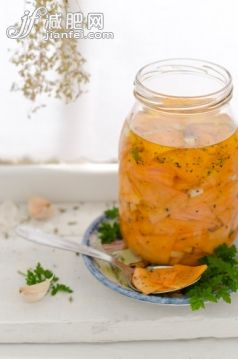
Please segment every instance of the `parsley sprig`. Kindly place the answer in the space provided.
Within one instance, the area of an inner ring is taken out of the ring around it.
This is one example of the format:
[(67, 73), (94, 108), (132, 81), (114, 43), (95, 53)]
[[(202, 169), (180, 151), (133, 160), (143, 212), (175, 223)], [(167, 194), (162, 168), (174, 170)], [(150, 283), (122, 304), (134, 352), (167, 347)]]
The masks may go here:
[(57, 294), (58, 292), (71, 293), (74, 291), (68, 286), (64, 284), (59, 283), (55, 283), (57, 284), (52, 285), (51, 290), (51, 295), (53, 296)]
[(207, 264), (208, 268), (204, 273), (199, 281), (188, 289), (185, 292), (189, 299), (192, 310), (197, 310), (205, 307), (205, 302), (217, 302), (221, 299), (228, 303), (231, 303), (231, 292), (236, 292), (238, 289), (238, 261), (237, 256), (238, 252), (236, 247), (233, 244), (230, 248), (225, 244), (223, 244), (217, 247), (212, 255), (206, 256), (200, 260), (201, 264)]
[(114, 207), (113, 208), (106, 210), (104, 213), (107, 218), (114, 219), (118, 219), (119, 215), (119, 211), (118, 208)]
[(35, 268), (33, 269), (28, 269), (26, 273), (20, 272), (19, 273), (23, 275), (24, 275), (26, 282), (27, 285), (32, 285), (43, 282), (47, 279), (52, 279), (51, 281), (50, 292), (52, 296), (56, 295), (59, 292), (72, 293), (73, 291), (72, 289), (64, 284), (58, 283), (59, 279), (52, 271), (48, 269), (44, 269), (40, 263), (38, 262)]
[(122, 239), (122, 237), (118, 220), (119, 215), (118, 208), (114, 207), (111, 209), (109, 209), (104, 212), (105, 216), (105, 220), (99, 225), (98, 230), (99, 238), (101, 239), (101, 243), (103, 244), (107, 244), (111, 243), (115, 240), (118, 239)]
[(131, 155), (134, 160), (137, 164), (143, 164), (143, 160), (141, 155), (143, 151), (143, 149), (137, 146), (133, 146), (131, 150)]

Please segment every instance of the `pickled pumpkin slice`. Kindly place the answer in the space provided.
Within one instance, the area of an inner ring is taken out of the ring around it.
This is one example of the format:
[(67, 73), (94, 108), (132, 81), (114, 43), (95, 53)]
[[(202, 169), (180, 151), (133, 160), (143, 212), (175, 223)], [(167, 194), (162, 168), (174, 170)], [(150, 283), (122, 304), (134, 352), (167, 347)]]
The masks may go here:
[(167, 164), (163, 164), (155, 163), (156, 164), (152, 164), (149, 166), (140, 166), (135, 168), (131, 168), (132, 171), (134, 169), (133, 173), (133, 177), (134, 177), (138, 180), (144, 182), (156, 184), (161, 183), (167, 186), (172, 186), (176, 175), (176, 173), (172, 165)]
[(135, 287), (141, 292), (145, 294), (149, 294), (166, 291), (173, 290), (177, 290), (185, 287), (191, 284), (196, 281), (207, 268), (207, 265), (203, 265), (194, 267), (182, 265), (174, 265), (173, 267), (165, 268), (160, 268), (150, 271), (144, 268), (136, 268), (133, 274), (132, 278), (132, 282)]

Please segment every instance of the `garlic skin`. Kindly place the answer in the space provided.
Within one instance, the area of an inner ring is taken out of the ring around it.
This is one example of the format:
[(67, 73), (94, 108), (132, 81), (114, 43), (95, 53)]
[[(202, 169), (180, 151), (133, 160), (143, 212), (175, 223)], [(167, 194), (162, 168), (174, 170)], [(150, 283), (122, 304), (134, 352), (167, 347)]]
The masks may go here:
[(28, 212), (31, 217), (38, 220), (44, 220), (48, 219), (52, 217), (54, 213), (54, 207), (51, 202), (47, 199), (42, 197), (33, 197), (28, 200)]
[(53, 276), (51, 279), (47, 279), (44, 281), (43, 282), (32, 285), (28, 285), (20, 288), (19, 291), (20, 294), (24, 300), (25, 301), (29, 303), (33, 303), (39, 301), (44, 298), (44, 297), (47, 293), (50, 287)]
[(0, 204), (0, 225), (1, 231), (6, 232), (10, 230), (14, 227), (19, 223), (21, 219), (21, 215), (18, 207), (14, 202), (10, 201), (5, 201)]

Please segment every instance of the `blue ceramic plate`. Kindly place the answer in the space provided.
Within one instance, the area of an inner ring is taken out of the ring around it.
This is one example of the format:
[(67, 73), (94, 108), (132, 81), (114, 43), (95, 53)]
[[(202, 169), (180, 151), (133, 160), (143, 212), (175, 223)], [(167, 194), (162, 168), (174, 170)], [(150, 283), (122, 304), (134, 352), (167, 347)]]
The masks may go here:
[[(120, 273), (109, 264), (89, 257), (83, 254), (83, 258), (86, 266), (92, 274), (95, 277), (104, 285), (121, 294), (134, 299), (140, 301), (163, 305), (189, 305), (187, 297), (173, 293), (174, 294), (152, 295), (147, 295), (141, 294), (128, 287), (122, 277)], [(101, 247), (100, 241), (97, 236), (97, 229), (100, 223), (105, 220), (105, 216), (101, 215), (92, 222), (86, 231), (83, 237), (83, 243), (89, 246), (95, 247), (102, 250), (102, 245)], [(129, 250), (122, 251), (118, 251), (117, 254), (122, 256), (124, 254), (118, 252), (124, 252)]]

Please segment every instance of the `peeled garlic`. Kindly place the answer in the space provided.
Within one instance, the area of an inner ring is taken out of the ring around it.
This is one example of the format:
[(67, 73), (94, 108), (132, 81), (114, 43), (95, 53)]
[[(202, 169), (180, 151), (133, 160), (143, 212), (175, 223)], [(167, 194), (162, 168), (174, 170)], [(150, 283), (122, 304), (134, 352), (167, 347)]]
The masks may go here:
[(194, 146), (196, 143), (196, 138), (192, 136), (187, 136), (183, 138), (185, 139), (184, 140), (186, 144), (190, 146)]
[(197, 196), (203, 194), (204, 190), (201, 188), (194, 188), (188, 191), (188, 195), (192, 198)]
[(20, 294), (25, 301), (31, 303), (36, 302), (42, 299), (47, 293), (50, 287), (53, 276), (51, 279), (47, 279), (44, 281), (43, 282), (32, 285), (28, 285), (20, 288), (19, 291)]
[(53, 214), (54, 212), (54, 208), (50, 201), (44, 198), (40, 197), (33, 197), (29, 199), (28, 204), (28, 212), (31, 217), (35, 219), (42, 220), (50, 218)]

